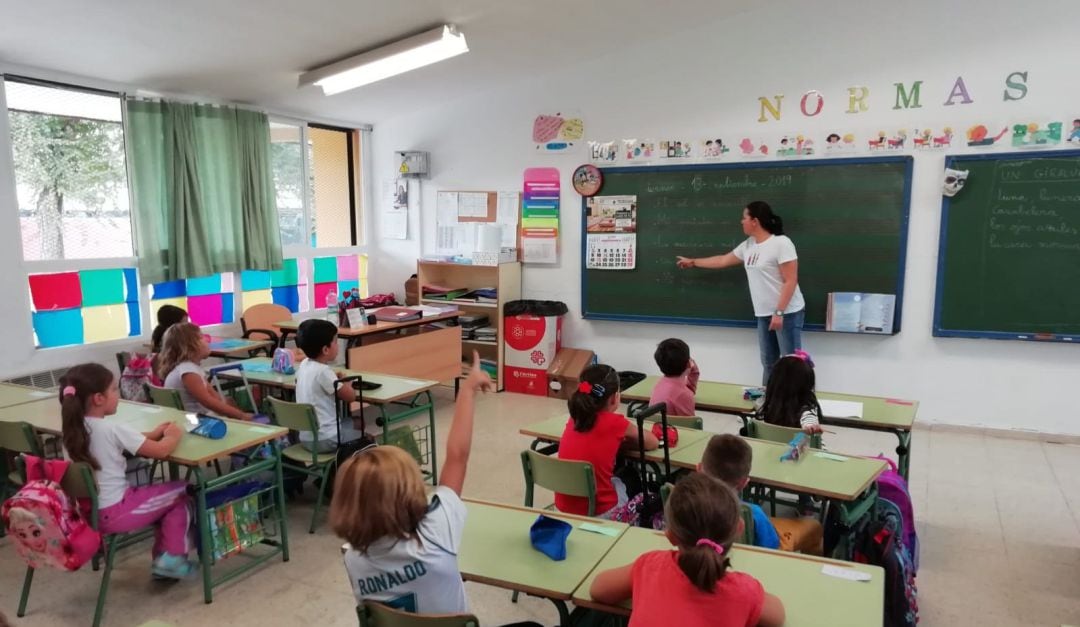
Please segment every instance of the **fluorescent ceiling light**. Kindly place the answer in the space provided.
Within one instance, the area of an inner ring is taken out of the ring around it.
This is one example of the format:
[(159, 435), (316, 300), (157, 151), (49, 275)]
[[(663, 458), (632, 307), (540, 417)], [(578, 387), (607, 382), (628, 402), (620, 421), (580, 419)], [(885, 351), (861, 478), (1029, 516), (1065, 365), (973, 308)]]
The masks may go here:
[(299, 80), (300, 87), (314, 84), (322, 88), (325, 95), (332, 95), (349, 90), (468, 52), (465, 36), (452, 25), (444, 25), (434, 29), (331, 64), (302, 74)]

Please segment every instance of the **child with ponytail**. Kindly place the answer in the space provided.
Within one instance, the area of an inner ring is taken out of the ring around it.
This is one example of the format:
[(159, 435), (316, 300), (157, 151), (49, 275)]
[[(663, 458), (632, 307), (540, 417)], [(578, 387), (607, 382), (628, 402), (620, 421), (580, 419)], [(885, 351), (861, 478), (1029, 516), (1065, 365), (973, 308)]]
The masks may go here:
[(148, 433), (140, 433), (123, 423), (105, 419), (116, 412), (119, 399), (118, 383), (112, 372), (100, 364), (88, 363), (72, 367), (60, 380), (60, 400), (62, 411), (62, 440), (67, 457), (76, 462), (85, 462), (93, 468), (99, 503), (99, 530), (104, 533), (122, 533), (136, 530), (152, 524), (157, 525), (153, 554), (152, 574), (157, 578), (176, 579), (186, 577), (195, 567), (187, 558), (191, 542), (191, 504), (185, 481), (133, 487), (127, 483), (125, 453), (163, 460), (176, 449), (184, 430), (168, 421)]
[(628, 627), (671, 624), (681, 627), (716, 627), (781, 626), (786, 618), (781, 599), (765, 592), (760, 582), (748, 574), (729, 571), (732, 544), (743, 528), (738, 497), (729, 487), (700, 473), (693, 473), (675, 485), (665, 507), (666, 537), (677, 549), (652, 551), (639, 556), (633, 564), (605, 571), (598, 575), (589, 590), (594, 600), (614, 605), (632, 597), (633, 608)]
[[(596, 503), (594, 515), (603, 517), (628, 501), (625, 486), (618, 478), (613, 476), (617, 454), (622, 447), (636, 449), (638, 445), (638, 428), (618, 412), (620, 397), (618, 373), (611, 366), (596, 364), (584, 369), (580, 377), (580, 384), (568, 401), (570, 416), (559, 444), (558, 458), (563, 460), (586, 461), (592, 463), (596, 485)], [(555, 504), (559, 511), (588, 516), (588, 498), (555, 493)], [(654, 450), (660, 445), (651, 431), (645, 430), (644, 437), (646, 450)]]

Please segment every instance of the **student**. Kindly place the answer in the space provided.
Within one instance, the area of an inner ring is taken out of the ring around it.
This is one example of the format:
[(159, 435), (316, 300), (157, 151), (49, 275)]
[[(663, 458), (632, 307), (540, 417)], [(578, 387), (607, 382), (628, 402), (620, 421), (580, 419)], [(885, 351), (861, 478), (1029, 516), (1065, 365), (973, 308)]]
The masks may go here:
[(822, 429), (819, 422), (821, 411), (815, 392), (815, 376), (812, 359), (805, 351), (798, 350), (794, 354), (785, 356), (778, 360), (774, 366), (765, 392), (764, 401), (756, 416), (770, 424), (792, 428), (800, 428), (809, 434), (821, 433)]
[(140, 433), (120, 422), (105, 420), (105, 416), (114, 414), (119, 400), (118, 385), (112, 373), (100, 364), (90, 363), (72, 367), (60, 380), (60, 399), (62, 411), (62, 440), (67, 457), (76, 462), (86, 462), (92, 466), (99, 497), (99, 530), (104, 533), (130, 532), (152, 524), (157, 525), (153, 550), (152, 574), (157, 578), (180, 579), (191, 573), (196, 566), (186, 558), (192, 541), (191, 500), (187, 494), (188, 483), (180, 481), (133, 487), (127, 483), (125, 453), (163, 460), (175, 450), (184, 431), (169, 421), (146, 433)]
[[(754, 522), (753, 544), (760, 547), (819, 555), (823, 554), (823, 527), (818, 521), (810, 517), (790, 518), (769, 518), (757, 504), (746, 504), (751, 510)], [(722, 481), (738, 494), (748, 485), (753, 453), (752, 449), (746, 441), (736, 435), (725, 434), (712, 437), (707, 445), (698, 469), (710, 477)]]
[(176, 324), (189, 322), (188, 313), (182, 308), (172, 305), (163, 305), (158, 309), (156, 317), (158, 323), (152, 332), (151, 353), (161, 353), (164, 334), (172, 325)]
[(664, 377), (656, 383), (650, 399), (650, 406), (662, 402), (666, 403), (668, 415), (681, 416), (691, 416), (696, 414), (695, 394), (700, 374), (696, 362), (691, 358), (688, 345), (680, 339), (670, 338), (659, 343), (653, 356)]
[(191, 323), (178, 323), (169, 328), (165, 333), (162, 352), (159, 357), (161, 374), (164, 380), (164, 387), (178, 390), (186, 411), (213, 414), (241, 420), (251, 420), (253, 415), (230, 404), (219, 395), (207, 382), (206, 374), (199, 364), (210, 355), (210, 347), (198, 326)]
[(472, 369), (460, 388), (446, 444), (446, 459), (440, 473), (440, 482), (429, 500), (425, 492), (424, 479), (415, 460), (402, 449), (392, 446), (380, 446), (362, 450), (348, 459), (338, 470), (330, 513), (331, 527), (337, 535), (350, 543), (343, 560), (357, 602), (373, 600), (421, 614), (463, 613), (468, 612), (465, 593), (457, 561), (466, 513), (465, 507), (460, 498), (470, 454), (476, 392), (493, 390), (493, 382), (481, 367), (479, 355), (474, 351)]
[[(570, 416), (559, 444), (558, 458), (563, 460), (586, 461), (592, 463), (596, 486), (596, 499), (595, 516), (604, 517), (628, 501), (625, 484), (613, 475), (617, 454), (622, 446), (635, 450), (638, 445), (638, 428), (619, 413), (620, 391), (618, 374), (611, 366), (596, 364), (587, 367), (581, 373), (579, 385), (568, 401)], [(559, 511), (588, 516), (588, 498), (555, 493), (555, 505)], [(654, 450), (660, 445), (650, 430), (644, 430), (645, 450)]]
[[(341, 429), (341, 443), (361, 438), (363, 433), (354, 429), (350, 423), (339, 424), (336, 405), (334, 384), (338, 377), (330, 365), (337, 359), (339, 351), (337, 328), (334, 324), (322, 319), (309, 319), (299, 325), (296, 338), (297, 344), (307, 357), (296, 369), (296, 402), (310, 404), (314, 407), (319, 426), (317, 435), (306, 432), (300, 433), (300, 443), (307, 450), (315, 450), (321, 453), (334, 451), (338, 445), (338, 430)], [(356, 393), (351, 385), (344, 385), (337, 389), (336, 398), (351, 404), (356, 400)]]
[(782, 625), (785, 619), (784, 605), (776, 596), (766, 593), (761, 583), (748, 574), (728, 571), (732, 544), (742, 530), (739, 501), (733, 491), (725, 485), (699, 473), (693, 473), (675, 485), (665, 507), (667, 527), (664, 533), (677, 550), (660, 550), (648, 552), (638, 557), (633, 564), (601, 572), (591, 585), (590, 594), (598, 602), (614, 605), (632, 597), (633, 606), (628, 627), (667, 625), (683, 627), (740, 627), (754, 625), (769, 627)]

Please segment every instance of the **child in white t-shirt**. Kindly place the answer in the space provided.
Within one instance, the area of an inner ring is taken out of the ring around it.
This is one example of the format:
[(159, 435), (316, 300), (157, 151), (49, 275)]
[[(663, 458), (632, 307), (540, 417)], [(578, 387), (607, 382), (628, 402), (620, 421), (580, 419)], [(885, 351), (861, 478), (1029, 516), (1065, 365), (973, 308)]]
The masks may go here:
[(242, 420), (251, 420), (253, 415), (238, 408), (221, 397), (214, 388), (207, 384), (207, 377), (200, 363), (210, 355), (209, 344), (197, 325), (190, 323), (176, 323), (165, 332), (162, 351), (159, 357), (160, 375), (164, 381), (164, 387), (178, 390), (186, 411), (199, 413), (210, 414)]
[(300, 324), (297, 331), (296, 342), (307, 358), (298, 365), (296, 372), (296, 402), (313, 405), (319, 425), (317, 436), (308, 431), (300, 433), (300, 443), (307, 449), (322, 453), (334, 451), (338, 447), (340, 430), (340, 443), (362, 438), (363, 433), (355, 428), (347, 421), (339, 424), (336, 401), (339, 399), (349, 404), (357, 400), (356, 392), (351, 385), (342, 385), (335, 391), (335, 381), (339, 378), (330, 365), (337, 359), (339, 352), (336, 326), (328, 321), (319, 319), (309, 319)]
[(103, 533), (123, 533), (137, 530), (152, 524), (157, 525), (153, 553), (152, 573), (156, 578), (179, 579), (191, 573), (196, 566), (186, 558), (192, 543), (191, 500), (187, 493), (188, 483), (179, 481), (132, 487), (127, 482), (125, 453), (163, 460), (175, 450), (184, 431), (173, 422), (166, 422), (149, 432), (141, 433), (121, 422), (105, 419), (116, 412), (119, 399), (118, 384), (111, 371), (96, 362), (73, 366), (60, 381), (63, 447), (69, 460), (91, 464), (97, 486), (99, 530)]
[(478, 354), (474, 352), (472, 369), (460, 389), (446, 445), (446, 460), (441, 470), (439, 485), (429, 498), (425, 491), (424, 478), (415, 460), (405, 450), (392, 446), (380, 446), (364, 450), (352, 456), (339, 468), (330, 513), (331, 525), (335, 533), (350, 543), (343, 559), (356, 601), (372, 600), (419, 614), (467, 613), (466, 597), (457, 560), (467, 510), (460, 498), (471, 447), (475, 394), (493, 388), (492, 381), (480, 366)]

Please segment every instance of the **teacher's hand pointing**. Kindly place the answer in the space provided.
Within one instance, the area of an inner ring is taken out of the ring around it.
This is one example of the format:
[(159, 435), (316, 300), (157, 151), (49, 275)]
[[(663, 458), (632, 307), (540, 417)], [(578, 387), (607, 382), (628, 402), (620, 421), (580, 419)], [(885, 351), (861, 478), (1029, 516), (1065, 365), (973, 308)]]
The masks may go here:
[(681, 256), (677, 256), (677, 267), (681, 269), (686, 269), (690, 268), (695, 267), (695, 259)]

